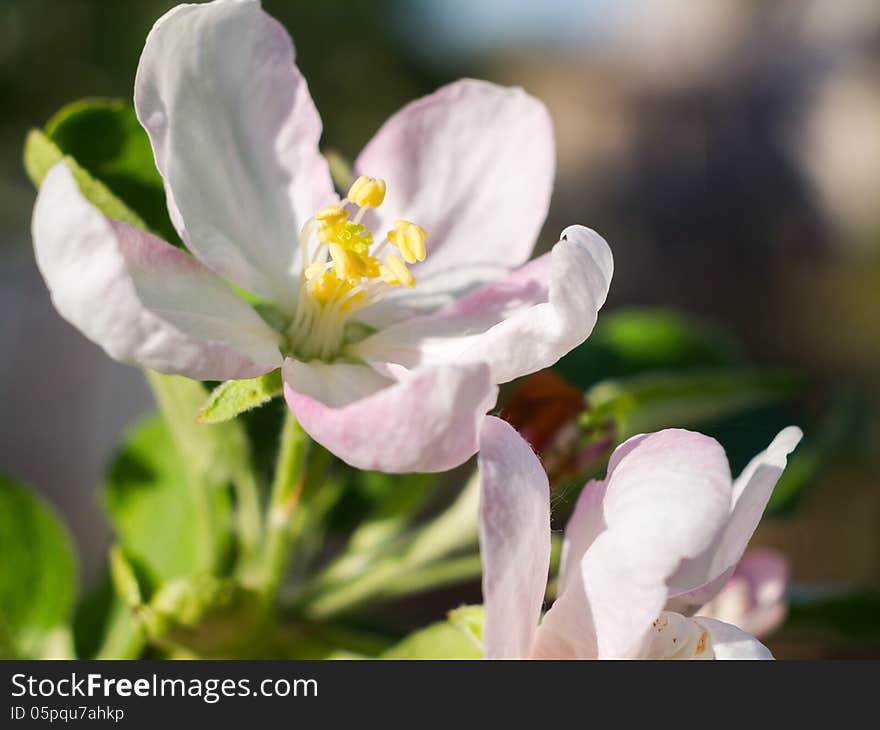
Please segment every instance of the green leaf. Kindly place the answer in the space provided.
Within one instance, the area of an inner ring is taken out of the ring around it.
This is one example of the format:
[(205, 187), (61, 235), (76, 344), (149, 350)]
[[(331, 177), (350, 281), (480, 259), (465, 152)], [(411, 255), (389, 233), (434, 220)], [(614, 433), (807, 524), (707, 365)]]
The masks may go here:
[(708, 423), (714, 423), (733, 415), (790, 397), (800, 388), (799, 380), (787, 373), (740, 371), (705, 371), (697, 372), (646, 374), (603, 381), (590, 388), (586, 394), (588, 409), (581, 418), (581, 425), (587, 429), (604, 430), (611, 427), (618, 442), (638, 433), (650, 432), (669, 427), (695, 427)]
[(367, 551), (389, 541), (403, 532), (425, 506), (437, 487), (438, 479), (435, 474), (418, 474), (392, 475), (376, 472), (355, 472), (353, 476), (360, 494), (367, 499), (369, 505), (361, 514), (361, 519), (351, 535), (349, 549), (355, 552)]
[(72, 544), (66, 531), (52, 510), (29, 490), (8, 478), (0, 476), (0, 554), (4, 563), (0, 575), (0, 657), (40, 658), (59, 630), (64, 631), (71, 620), (76, 588), (76, 568)]
[(49, 170), (56, 164), (63, 161), (68, 165), (83, 195), (108, 217), (121, 221), (146, 230), (146, 223), (131, 209), (110, 191), (108, 187), (93, 177), (70, 156), (61, 151), (45, 134), (38, 130), (31, 130), (26, 140), (24, 158), (26, 171), (35, 185), (39, 187)]
[(281, 369), (277, 369), (271, 372), (253, 379), (226, 381), (213, 390), (207, 401), (198, 412), (197, 421), (202, 424), (215, 424), (232, 420), (242, 413), (263, 405), (282, 393)]
[(880, 590), (872, 587), (847, 592), (807, 594), (794, 592), (790, 599), (788, 616), (783, 629), (786, 634), (821, 634), (840, 639), (862, 643), (880, 643)]
[(49, 168), (65, 156), (76, 164), (75, 175), (85, 196), (107, 215), (153, 232), (174, 245), (180, 245), (180, 240), (168, 216), (162, 179), (156, 168), (149, 139), (136, 117), (134, 110), (125, 102), (116, 100), (91, 99), (75, 102), (61, 109), (47, 124), (43, 133), (33, 131), (28, 138), (25, 150), (25, 166), (34, 183), (39, 185)]
[[(178, 576), (211, 571), (214, 564), (216, 547), (212, 542), (217, 526), (229, 525), (230, 507), (227, 492), (220, 489), (196, 490), (191, 487), (189, 474), (177, 452), (168, 427), (159, 417), (152, 417), (140, 422), (128, 435), (112, 462), (103, 493), (104, 501), (121, 544), (129, 558), (138, 560), (150, 573), (157, 584)], [(222, 536), (229, 530), (220, 530)]]
[(800, 506), (814, 484), (818, 483), (818, 477), (829, 464), (863, 429), (860, 419), (864, 414), (864, 404), (855, 395), (843, 395), (836, 398), (818, 425), (808, 431), (804, 440), (789, 458), (787, 466), (775, 488), (767, 507), (767, 514), (774, 516), (787, 515)]
[(460, 618), (457, 622), (444, 621), (433, 624), (409, 635), (396, 645), (382, 654), (381, 659), (482, 659), (482, 650), (473, 639), (473, 628), (463, 624)]
[(670, 311), (647, 309), (626, 309), (607, 314), (603, 312), (590, 338), (559, 361), (553, 368), (568, 381), (584, 390), (601, 378), (624, 376), (651, 370), (664, 370), (701, 369), (741, 365), (745, 360), (742, 348), (725, 333), (698, 320)]

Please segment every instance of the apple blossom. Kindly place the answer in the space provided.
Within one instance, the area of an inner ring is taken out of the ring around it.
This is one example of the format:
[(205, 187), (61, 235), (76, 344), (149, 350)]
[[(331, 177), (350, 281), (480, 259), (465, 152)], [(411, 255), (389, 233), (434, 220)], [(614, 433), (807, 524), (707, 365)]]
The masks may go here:
[(790, 453), (802, 437), (799, 428), (788, 427), (732, 481), (725, 452), (715, 440), (694, 432), (673, 429), (635, 436), (618, 447), (610, 459), (606, 479), (586, 484), (566, 527), (556, 599), (540, 622), (550, 555), (550, 502), (547, 476), (528, 444), (504, 421), (488, 416), (481, 429), (479, 462), (481, 473), (480, 539), (483, 564), (484, 650), (486, 658), (772, 658), (768, 650), (749, 634), (735, 626), (707, 617), (690, 617), (694, 610), (715, 596), (730, 578), (755, 528)]
[(717, 619), (737, 625), (755, 636), (760, 638), (770, 634), (783, 623), (788, 609), (786, 594), (789, 569), (787, 560), (780, 552), (767, 549), (748, 550), (737, 566), (733, 574), (721, 591), (699, 610), (700, 615)]
[(566, 228), (552, 252), (526, 264), (547, 212), (555, 166), (552, 130), (546, 107), (523, 91), (472, 80), (461, 80), (403, 108), (386, 122), (355, 161), (356, 181), (340, 201), (318, 146), (322, 126), (283, 26), (262, 11), (258, 0), (219, 0), (173, 8), (155, 24), (146, 41), (135, 83), (135, 110), (151, 141), (156, 164), (164, 180), (170, 217), (191, 255), (125, 223), (108, 219), (84, 198), (63, 162), (45, 177), (34, 211), (33, 235), (37, 261), (59, 312), (115, 359), (166, 373), (216, 380), (252, 378), (282, 367), (285, 397), (296, 418), (313, 438), (356, 467), (392, 471), (449, 469), (475, 453), (480, 420), (495, 401), (499, 384), (550, 365), (589, 335), (606, 296), (613, 268), (609, 247), (597, 233), (578, 225)]

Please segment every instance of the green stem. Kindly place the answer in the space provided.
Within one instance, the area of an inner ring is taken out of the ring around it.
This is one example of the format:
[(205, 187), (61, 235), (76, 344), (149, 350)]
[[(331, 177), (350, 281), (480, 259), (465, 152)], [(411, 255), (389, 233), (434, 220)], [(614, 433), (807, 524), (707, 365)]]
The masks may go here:
[(244, 581), (248, 583), (260, 555), (259, 551), (261, 542), (262, 534), (261, 514), (259, 492), (255, 477), (249, 469), (242, 469), (233, 480), (236, 495), (237, 525), (242, 552), (239, 564), (240, 573)]
[(303, 485), (306, 457), (309, 440), (292, 413), (287, 412), (281, 436), (281, 443), (266, 516), (266, 540), (263, 558), (263, 578), (261, 592), (266, 602), (272, 601), (279, 587), (287, 565), (289, 549), (292, 541), (290, 532), (291, 516), (301, 496)]
[(441, 560), (430, 564), (421, 569), (398, 577), (395, 582), (386, 588), (382, 594), (383, 601), (398, 598), (471, 580), (476, 578), (481, 574), (482, 568), (480, 554), (475, 553), (467, 555)]
[[(418, 529), (412, 539), (394, 554), (366, 566), (367, 556), (350, 555), (330, 568), (330, 573), (319, 576), (303, 593), (303, 613), (313, 619), (324, 619), (349, 612), (353, 608), (372, 601), (404, 593), (396, 587), (398, 583), (415, 585), (411, 592), (430, 587), (432, 581), (449, 583), (452, 579), (443, 571), (457, 572), (469, 577), (475, 565), (471, 556), (461, 557), (461, 562), (441, 560), (453, 553), (475, 546), (478, 540), (477, 513), (479, 494), (479, 475), (474, 474), (452, 505), (427, 525)], [(424, 570), (425, 579), (418, 577)], [(436, 565), (437, 573), (432, 572)]]
[(476, 545), (478, 541), (478, 517), (480, 490), (479, 472), (475, 471), (455, 500), (445, 511), (423, 528), (418, 531), (407, 552), (408, 560), (414, 565), (423, 565), (450, 554), (455, 551)]

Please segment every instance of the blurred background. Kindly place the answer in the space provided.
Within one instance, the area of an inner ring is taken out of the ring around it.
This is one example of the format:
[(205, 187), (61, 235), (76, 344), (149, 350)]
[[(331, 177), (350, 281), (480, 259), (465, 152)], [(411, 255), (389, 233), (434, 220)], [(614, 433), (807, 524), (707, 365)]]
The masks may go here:
[[(662, 305), (719, 325), (744, 344), (755, 362), (803, 372), (817, 414), (843, 396), (864, 414), (796, 516), (763, 524), (754, 543), (783, 550), (791, 558), (794, 583), (835, 586), (880, 584), (880, 498), (877, 414), (880, 410), (880, 7), (877, 0), (544, 0), (394, 0), (298, 2), (264, 1), (265, 8), (288, 27), (324, 123), (323, 145), (351, 159), (388, 115), (408, 101), (464, 75), (523, 87), (546, 103), (556, 124), (558, 167), (555, 194), (540, 248), (547, 248), (566, 225), (580, 222), (601, 231), (613, 248), (617, 269), (607, 309)], [(63, 513), (81, 548), (84, 582), (96, 576), (110, 537), (94, 495), (105, 465), (122, 431), (153, 404), (140, 372), (112, 362), (56, 314), (34, 263), (28, 230), (34, 192), (20, 164), (24, 136), (67, 102), (87, 96), (131, 98), (134, 74), (146, 33), (173, 0), (0, 0), (0, 469), (36, 486)], [(837, 650), (817, 640), (770, 645), (784, 656), (833, 656)]]

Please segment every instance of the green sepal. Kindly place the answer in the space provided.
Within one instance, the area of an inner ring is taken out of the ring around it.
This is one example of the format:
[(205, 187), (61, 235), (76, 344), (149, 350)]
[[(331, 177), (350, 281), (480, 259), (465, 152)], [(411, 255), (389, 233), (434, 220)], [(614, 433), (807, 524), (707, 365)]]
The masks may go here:
[(200, 409), (196, 421), (201, 424), (216, 424), (230, 421), (242, 413), (261, 406), (281, 394), (283, 388), (280, 368), (254, 379), (226, 381), (213, 390), (208, 399)]
[(481, 653), (483, 649), (483, 627), (485, 619), (485, 613), (483, 605), (466, 605), (453, 610), (449, 612), (447, 618), (450, 623), (464, 632), (471, 640)]
[(110, 575), (115, 592), (129, 608), (134, 609), (139, 608), (142, 604), (144, 599), (139, 580), (133, 566), (126, 556), (122, 548), (118, 545), (114, 545), (110, 550), (109, 557)]

